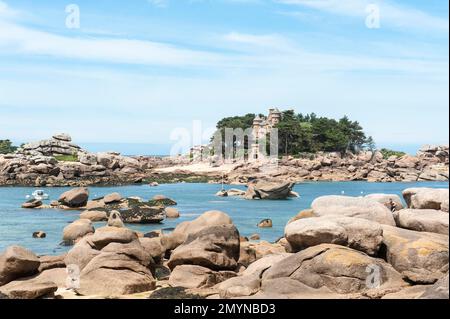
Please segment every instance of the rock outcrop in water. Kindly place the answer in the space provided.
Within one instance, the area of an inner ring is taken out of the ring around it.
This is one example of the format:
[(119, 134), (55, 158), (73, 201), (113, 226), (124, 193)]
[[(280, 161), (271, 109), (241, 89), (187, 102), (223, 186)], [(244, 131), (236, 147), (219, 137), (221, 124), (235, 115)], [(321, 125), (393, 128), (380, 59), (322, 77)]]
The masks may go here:
[[(26, 249), (13, 246), (0, 256), (0, 293), (9, 298), (40, 298), (62, 293), (76, 296), (56, 288), (64, 288), (68, 284), (80, 295), (92, 297), (138, 298), (142, 296), (152, 298), (176, 297), (193, 298), (369, 298), (448, 298), (449, 235), (439, 227), (412, 227), (399, 216), (412, 211), (419, 216), (426, 216), (428, 222), (440, 222), (442, 214), (449, 215), (443, 210), (417, 209), (400, 209), (393, 213), (385, 205), (385, 197), (377, 195), (364, 198), (338, 197), (324, 197), (316, 199), (311, 209), (303, 211), (286, 225), (284, 237), (274, 243), (249, 241), (241, 236), (228, 214), (218, 211), (209, 211), (191, 221), (180, 223), (171, 234), (156, 232), (144, 237), (116, 221), (121, 219), (119, 212), (111, 211), (108, 226), (80, 232), (76, 229), (72, 233), (80, 237), (67, 255), (55, 257), (38, 257)], [(441, 191), (429, 192), (424, 189), (414, 189), (414, 195), (427, 191), (427, 202), (439, 202)], [(104, 198), (115, 208), (127, 200), (115, 194)], [(66, 266), (74, 280), (67, 283)], [(79, 223), (91, 224), (89, 219)], [(386, 218), (386, 210), (390, 215), (391, 219)], [(410, 196), (409, 190), (404, 197)]]
[(12, 154), (0, 155), (0, 185), (52, 186), (81, 186), (97, 184), (109, 184), (113, 185), (130, 184), (143, 179), (151, 168), (157, 165), (163, 165), (161, 159), (154, 158), (134, 157), (123, 156), (116, 152), (90, 153), (79, 146), (71, 142), (71, 137), (66, 134), (57, 134), (50, 139), (26, 144)]
[[(425, 146), (414, 156), (407, 155), (384, 158), (380, 152), (362, 152), (358, 154), (322, 153), (313, 154), (300, 158), (286, 157), (281, 160), (276, 168), (267, 169), (266, 162), (237, 163), (230, 171), (188, 170), (176, 169), (193, 163), (185, 157), (170, 157), (164, 158), (123, 156), (116, 152), (91, 153), (72, 142), (71, 136), (64, 134), (56, 134), (50, 139), (26, 144), (12, 154), (0, 155), (0, 185), (53, 186), (119, 185), (145, 182), (151, 185), (158, 185), (157, 181), (164, 182), (175, 182), (188, 181), (205, 182), (210, 181), (221, 182), (223, 177), (226, 183), (246, 184), (256, 179), (294, 183), (305, 181), (357, 181), (361, 180), (377, 182), (414, 181), (448, 181), (449, 173), (449, 146)], [(174, 171), (162, 172), (157, 169), (175, 167)], [(233, 196), (232, 192), (226, 192), (228, 196)], [(266, 196), (262, 191), (261, 196)]]

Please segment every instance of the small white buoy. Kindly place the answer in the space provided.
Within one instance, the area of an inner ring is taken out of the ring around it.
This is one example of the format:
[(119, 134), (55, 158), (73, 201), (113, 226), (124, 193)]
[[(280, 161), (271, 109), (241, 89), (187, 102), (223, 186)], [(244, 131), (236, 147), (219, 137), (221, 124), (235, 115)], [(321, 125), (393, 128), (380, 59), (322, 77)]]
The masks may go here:
[(342, 191), (341, 194), (344, 195), (345, 193), (345, 191)]

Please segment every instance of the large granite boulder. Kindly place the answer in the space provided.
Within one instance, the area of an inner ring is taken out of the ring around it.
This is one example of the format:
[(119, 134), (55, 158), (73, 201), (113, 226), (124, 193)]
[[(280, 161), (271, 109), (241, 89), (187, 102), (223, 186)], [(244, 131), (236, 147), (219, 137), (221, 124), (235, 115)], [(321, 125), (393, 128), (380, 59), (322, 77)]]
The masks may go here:
[(394, 226), (396, 225), (391, 211), (382, 204), (374, 200), (368, 198), (341, 196), (337, 196), (334, 195), (330, 196), (323, 196), (314, 200), (311, 206), (315, 215), (320, 216), (333, 215), (337, 215), (351, 217), (355, 217), (369, 220), (383, 224)]
[(23, 203), (21, 207), (25, 209), (32, 209), (37, 208), (43, 205), (42, 201), (34, 199), (30, 199), (32, 200), (29, 200), (24, 203)]
[(448, 212), (449, 202), (449, 189), (418, 188), (410, 188), (403, 191), (403, 196), (407, 204), (408, 208), (417, 209), (427, 209), (442, 210)]
[(447, 275), (439, 280), (433, 285), (427, 288), (426, 291), (418, 298), (425, 299), (443, 299), (448, 300), (449, 298), (449, 275), (447, 272)]
[(273, 182), (269, 181), (259, 180), (259, 181), (248, 184), (248, 189), (244, 197), (245, 199), (249, 199), (278, 200), (285, 199), (289, 198), (293, 188), (294, 184), (289, 182)]
[(260, 290), (261, 286), (261, 278), (256, 275), (245, 275), (231, 278), (225, 281), (218, 284), (214, 287), (219, 293), (220, 297), (224, 299), (231, 298), (247, 297), (251, 296), (255, 294)]
[(89, 237), (92, 236), (87, 236), (79, 241), (67, 254), (64, 259), (65, 265), (68, 267), (72, 266), (76, 266), (80, 271), (96, 256), (101, 252), (96, 249), (94, 244), (90, 242)]
[(368, 293), (374, 290), (379, 294), (383, 293), (381, 292), (406, 286), (408, 284), (402, 280), (402, 277), (392, 266), (380, 259), (372, 258), (365, 254), (343, 246), (328, 244), (317, 245), (290, 256), (276, 263), (262, 274), (262, 284), (270, 280), (282, 278), (289, 278), (299, 282), (309, 287), (317, 289), (324, 287), (333, 292), (341, 294), (360, 293)]
[(195, 265), (180, 265), (175, 268), (170, 274), (169, 283), (172, 287), (182, 287), (191, 289), (194, 288), (208, 288), (213, 286), (228, 279), (236, 276), (236, 273), (231, 271), (214, 271), (210, 269), (203, 267)]
[(136, 233), (126, 228), (110, 227), (104, 227), (98, 229), (95, 234), (84, 238), (68, 253), (65, 259), (66, 265), (77, 266), (80, 273), (79, 287), (75, 288), (79, 294), (89, 296), (119, 296), (153, 290), (155, 287), (155, 281), (152, 272), (154, 265), (153, 258), (141, 244)]
[(0, 287), (18, 278), (29, 276), (35, 274), (38, 270), (40, 263), (39, 259), (34, 253), (29, 250), (19, 246), (9, 246), (3, 254), (0, 255)]
[(443, 277), (448, 270), (449, 256), (449, 236), (433, 233), (419, 232), (393, 227), (383, 225), (383, 242), (386, 252), (386, 260), (409, 281), (419, 284), (430, 284)]
[(292, 248), (294, 252), (296, 252), (309, 247), (327, 243), (346, 246), (366, 253), (370, 255), (376, 255), (382, 243), (383, 239), (382, 235), (383, 231), (380, 224), (365, 219), (350, 217), (329, 215), (321, 217), (301, 219), (288, 224), (285, 229), (285, 236)]
[(53, 297), (55, 292), (57, 291), (58, 287), (53, 281), (45, 281), (33, 279), (28, 280), (21, 280), (13, 281), (1, 287), (0, 288), (0, 292), (7, 296), (11, 299), (36, 299), (46, 297)]
[(405, 209), (395, 213), (394, 216), (398, 227), (404, 228), (412, 230), (436, 233), (448, 235), (449, 233), (449, 214), (441, 211), (429, 209)]
[(88, 237), (89, 244), (99, 250), (111, 243), (116, 242), (114, 243), (119, 243), (126, 244), (138, 240), (137, 234), (133, 231), (127, 228), (122, 228), (106, 226), (107, 227), (98, 228), (93, 235)]
[(163, 247), (161, 243), (161, 239), (159, 237), (151, 238), (147, 238), (143, 237), (145, 238), (139, 238), (139, 240), (141, 244), (144, 249), (153, 259), (157, 264), (161, 263), (163, 261), (163, 257), (165, 252)]
[(105, 196), (104, 195), (103, 202), (106, 204), (116, 203), (120, 202), (123, 198), (122, 197), (119, 193), (112, 193)]
[(90, 222), (94, 222), (107, 221), (108, 219), (107, 213), (104, 211), (88, 210), (90, 211), (85, 211), (80, 214), (80, 219), (86, 219), (92, 221)]
[(176, 266), (185, 264), (198, 265), (214, 270), (234, 270), (239, 259), (240, 247), (240, 238), (239, 233), (234, 225), (221, 225), (204, 228), (195, 233), (189, 234), (187, 238), (183, 244), (179, 246), (172, 252), (168, 265), (170, 269), (174, 269)]
[(74, 244), (86, 235), (93, 234), (95, 230), (90, 219), (80, 219), (73, 222), (64, 228), (63, 233), (63, 240), (64, 244), (69, 246)]
[(71, 136), (69, 134), (65, 133), (59, 133), (52, 136), (52, 137), (57, 140), (67, 142), (71, 142), (72, 140)]
[(404, 206), (401, 199), (398, 195), (394, 194), (370, 194), (365, 196), (365, 198), (368, 198), (376, 201), (382, 204), (388, 208), (390, 210), (392, 210), (392, 206), (391, 201), (395, 204), (395, 210), (400, 210), (404, 208)]
[(166, 250), (173, 250), (184, 242), (187, 238), (189, 234), (195, 233), (206, 227), (225, 225), (232, 225), (233, 223), (230, 217), (226, 214), (220, 211), (208, 211), (203, 214), (192, 221), (183, 222), (177, 225), (174, 231), (170, 234), (162, 237), (161, 242)]
[(64, 193), (59, 197), (58, 201), (63, 205), (73, 208), (77, 208), (85, 206), (87, 204), (89, 196), (89, 191), (86, 187), (83, 187), (79, 188), (73, 189)]

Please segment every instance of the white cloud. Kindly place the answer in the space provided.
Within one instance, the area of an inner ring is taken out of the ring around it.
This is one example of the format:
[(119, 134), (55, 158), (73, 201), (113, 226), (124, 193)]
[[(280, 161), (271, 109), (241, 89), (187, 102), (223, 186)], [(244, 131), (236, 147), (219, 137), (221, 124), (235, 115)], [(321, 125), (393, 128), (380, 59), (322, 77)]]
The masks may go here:
[(160, 8), (164, 8), (168, 7), (169, 4), (169, 0), (147, 0), (148, 2), (156, 7)]
[(125, 39), (121, 38), (115, 39), (109, 39), (97, 37), (69, 37), (36, 30), (10, 23), (2, 23), (0, 20), (0, 46), (4, 52), (12, 53), (16, 52), (20, 54), (51, 56), (62, 58), (133, 64), (153, 65), (195, 66), (216, 64), (220, 62), (221, 57), (216, 54), (203, 51), (196, 51), (167, 44), (157, 42)]
[(382, 26), (388, 26), (398, 28), (414, 30), (432, 30), (449, 33), (449, 24), (448, 19), (433, 16), (425, 12), (418, 10), (401, 6), (384, 1), (364, 0), (274, 0), (275, 2), (285, 4), (303, 6), (339, 15), (366, 18), (367, 14), (366, 9), (368, 5), (375, 4), (379, 6)]
[(16, 10), (11, 9), (8, 5), (8, 4), (3, 1), (0, 0), (0, 18), (10, 18), (15, 17), (19, 14), (18, 13)]

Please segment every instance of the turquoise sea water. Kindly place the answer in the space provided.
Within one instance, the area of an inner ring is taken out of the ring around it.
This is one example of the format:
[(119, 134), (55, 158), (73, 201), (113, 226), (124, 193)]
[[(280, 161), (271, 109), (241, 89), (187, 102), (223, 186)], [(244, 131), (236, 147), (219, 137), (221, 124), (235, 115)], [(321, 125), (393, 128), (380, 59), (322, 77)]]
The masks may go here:
[[(114, 192), (118, 192), (125, 196), (139, 196), (145, 199), (151, 199), (154, 195), (163, 194), (177, 201), (181, 218), (173, 220), (166, 220), (163, 224), (151, 225), (127, 225), (131, 228), (143, 232), (174, 227), (180, 222), (194, 219), (205, 211), (212, 210), (220, 210), (229, 214), (242, 235), (249, 236), (255, 233), (260, 234), (263, 240), (274, 241), (283, 236), (284, 227), (289, 219), (303, 209), (309, 208), (312, 201), (319, 196), (328, 195), (340, 195), (359, 196), (374, 193), (389, 193), (401, 195), (402, 190), (411, 187), (449, 188), (449, 184), (440, 182), (400, 183), (335, 182), (321, 182), (317, 183), (306, 183), (297, 185), (294, 190), (301, 194), (301, 198), (295, 198), (283, 201), (249, 201), (234, 197), (222, 198), (213, 196), (222, 186), (209, 184), (170, 184), (157, 187), (150, 187), (146, 185), (138, 185), (119, 187), (90, 187), (90, 198), (95, 198)], [(33, 192), (34, 188), (14, 187), (0, 187), (0, 252), (10, 245), (20, 245), (28, 248), (39, 254), (59, 254), (71, 248), (59, 246), (62, 236), (62, 230), (69, 223), (77, 219), (80, 211), (38, 210), (27, 210), (19, 208), (25, 200), (25, 196)], [(50, 200), (58, 199), (59, 195), (70, 188), (48, 188), (44, 190), (50, 195)], [(266, 217), (273, 220), (274, 227), (269, 229), (260, 229), (256, 227), (257, 223)], [(45, 231), (47, 235), (46, 239), (34, 239), (31, 234), (36, 231)], [(101, 227), (106, 223), (96, 223), (95, 227)], [(229, 186), (235, 188), (246, 189), (242, 186)]]

